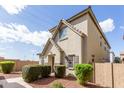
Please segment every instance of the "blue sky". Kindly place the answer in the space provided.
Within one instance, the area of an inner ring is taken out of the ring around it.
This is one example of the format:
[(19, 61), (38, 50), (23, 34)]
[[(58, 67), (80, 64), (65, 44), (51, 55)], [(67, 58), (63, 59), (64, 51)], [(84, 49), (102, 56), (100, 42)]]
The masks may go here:
[[(28, 60), (38, 60), (38, 56), (36, 54), (39, 52), (41, 52), (44, 45), (50, 35), (49, 31), (47, 30), (54, 26), (57, 25), (61, 18), (66, 19), (83, 10), (89, 6), (76, 6), (78, 5), (72, 6), (42, 6), (44, 5), (38, 6), (39, 5), (31, 6), (6, 6), (2, 5), (1, 7), (0, 5), (0, 56), (3, 56), (7, 58), (30, 59)], [(124, 14), (123, 9), (124, 11), (124, 6), (92, 6), (93, 12), (95, 13), (96, 17), (100, 24), (111, 46), (113, 51), (115, 52), (116, 56), (119, 56), (120, 51), (124, 51), (124, 42), (122, 38), (124, 31), (124, 23), (123, 18), (124, 20)]]

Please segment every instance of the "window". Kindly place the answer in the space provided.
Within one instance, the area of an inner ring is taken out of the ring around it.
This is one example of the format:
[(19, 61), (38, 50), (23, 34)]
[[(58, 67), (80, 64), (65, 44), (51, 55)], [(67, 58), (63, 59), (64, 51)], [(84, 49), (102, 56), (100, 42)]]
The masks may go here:
[(69, 59), (68, 62), (68, 67), (73, 67), (74, 55), (69, 55), (68, 58)]
[(79, 56), (71, 55), (66, 56), (65, 58), (67, 62), (67, 67), (69, 68), (73, 68), (74, 63), (75, 64), (78, 64), (79, 62)]
[(63, 39), (67, 38), (67, 33), (68, 27), (63, 27), (65, 28), (62, 28), (59, 34), (59, 39)]

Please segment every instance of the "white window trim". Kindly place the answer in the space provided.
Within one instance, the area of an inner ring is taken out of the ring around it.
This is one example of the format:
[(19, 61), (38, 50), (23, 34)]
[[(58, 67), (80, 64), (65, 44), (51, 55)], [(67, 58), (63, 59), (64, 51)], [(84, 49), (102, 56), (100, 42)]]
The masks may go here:
[(69, 27), (64, 27), (60, 29), (59, 36), (59, 41), (64, 41), (62, 40), (68, 39), (68, 35), (67, 37), (68, 33), (66, 31), (66, 36), (62, 37), (60, 37), (61, 30)]
[(75, 59), (74, 60), (75, 56), (76, 55), (69, 55), (67, 56), (72, 56), (73, 58), (72, 63), (72, 67), (68, 67), (70, 66), (68, 64), (70, 63), (67, 64), (68, 68), (68, 69), (72, 70), (70, 69), (73, 69), (74, 65), (75, 61), (74, 63)]

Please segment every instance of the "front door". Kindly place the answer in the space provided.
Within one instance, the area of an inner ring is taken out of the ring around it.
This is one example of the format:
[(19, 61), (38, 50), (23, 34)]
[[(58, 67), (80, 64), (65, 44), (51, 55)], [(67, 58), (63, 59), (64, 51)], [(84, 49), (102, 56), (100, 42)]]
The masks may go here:
[(53, 73), (54, 71), (54, 56), (50, 57), (52, 58), (52, 62), (51, 67)]

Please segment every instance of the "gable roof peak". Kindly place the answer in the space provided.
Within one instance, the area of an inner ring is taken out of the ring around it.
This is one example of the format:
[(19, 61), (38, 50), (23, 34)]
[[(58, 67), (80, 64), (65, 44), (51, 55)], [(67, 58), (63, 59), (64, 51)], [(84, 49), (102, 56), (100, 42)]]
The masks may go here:
[[(89, 15), (95, 24), (98, 29), (100, 33), (103, 37), (105, 41), (106, 41), (108, 46), (109, 46), (110, 49), (111, 47), (108, 42), (103, 32), (102, 31), (102, 30), (95, 16), (95, 15), (92, 10), (91, 6), (88, 6), (87, 8), (73, 16), (66, 20), (65, 21), (65, 22), (70, 23), (78, 18), (79, 18), (84, 15), (86, 14), (90, 14)], [(56, 26), (54, 27), (48, 31), (52, 32), (55, 31)], [(73, 29), (75, 28), (73, 27), (72, 25)], [(63, 18), (62, 21), (64, 20)]]
[[(67, 22), (70, 22), (76, 19), (77, 16), (83, 13), (86, 13), (91, 10), (92, 11), (91, 5), (90, 4), (87, 8), (80, 12), (71, 17), (66, 20)], [(56, 26), (48, 30), (51, 32), (55, 30), (54, 29), (56, 28)], [(62, 18), (60, 21), (65, 20), (65, 19)]]

